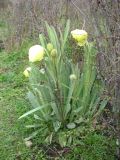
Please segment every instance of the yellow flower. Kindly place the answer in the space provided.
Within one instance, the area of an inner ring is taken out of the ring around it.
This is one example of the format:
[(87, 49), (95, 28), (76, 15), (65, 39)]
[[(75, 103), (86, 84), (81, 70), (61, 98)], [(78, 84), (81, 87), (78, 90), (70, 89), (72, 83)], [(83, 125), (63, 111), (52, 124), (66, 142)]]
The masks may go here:
[(25, 69), (23, 73), (25, 76), (25, 77), (29, 77), (30, 75), (31, 67), (29, 67)]
[(29, 61), (32, 62), (41, 61), (43, 59), (44, 53), (44, 48), (41, 46), (39, 45), (36, 45), (32, 46), (29, 50)]
[(87, 41), (87, 39), (88, 35), (86, 31), (77, 29), (72, 31), (71, 30), (72, 37), (77, 41), (79, 46), (84, 46)]
[(47, 49), (48, 51), (52, 51), (53, 47), (54, 46), (50, 43), (47, 44)]

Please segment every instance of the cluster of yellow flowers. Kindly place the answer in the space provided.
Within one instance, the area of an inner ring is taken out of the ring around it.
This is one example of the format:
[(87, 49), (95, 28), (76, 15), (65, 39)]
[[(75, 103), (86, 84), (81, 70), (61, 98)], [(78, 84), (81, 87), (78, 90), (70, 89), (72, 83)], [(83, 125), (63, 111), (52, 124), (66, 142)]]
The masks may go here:
[[(45, 50), (42, 46), (38, 45), (36, 45), (32, 46), (29, 50), (29, 54), (28, 52), (29, 58), (29, 62), (33, 62), (40, 61), (44, 58)], [(87, 32), (83, 30), (76, 29), (76, 30), (71, 31), (71, 36), (72, 34), (73, 40), (74, 38), (76, 42), (77, 40), (77, 44), (80, 46), (84, 46), (86, 44), (88, 36)], [(54, 46), (50, 43), (48, 43), (47, 46), (47, 50), (51, 52), (51, 56), (55, 57), (57, 52), (53, 47)], [(23, 73), (26, 77), (29, 77), (31, 69), (31, 67), (27, 67)], [(73, 76), (73, 74), (71, 77), (72, 80)]]
[[(36, 45), (32, 46), (29, 50), (29, 54), (28, 52), (29, 58), (29, 62), (33, 62), (40, 61), (43, 59), (45, 51), (43, 47), (39, 45)], [(29, 77), (30, 75), (31, 67), (27, 67), (23, 73), (25, 76), (25, 77)]]
[(87, 32), (83, 30), (76, 29), (76, 30), (71, 31), (71, 33), (72, 37), (76, 40), (79, 46), (84, 46), (86, 44), (88, 36)]

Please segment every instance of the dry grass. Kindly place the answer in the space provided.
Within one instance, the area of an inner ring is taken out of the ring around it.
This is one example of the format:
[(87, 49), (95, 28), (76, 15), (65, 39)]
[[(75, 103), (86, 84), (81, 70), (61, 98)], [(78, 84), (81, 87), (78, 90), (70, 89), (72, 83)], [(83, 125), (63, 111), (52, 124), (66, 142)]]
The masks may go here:
[(116, 131), (117, 141), (119, 141), (119, 144), (117, 150), (117, 155), (119, 160), (120, 156), (120, 134), (119, 136), (120, 130), (120, 11), (120, 1), (118, 0), (111, 1), (107, 0), (89, 0), (91, 9), (91, 11), (93, 18), (93, 25), (96, 32), (97, 37), (96, 39), (97, 43), (97, 47), (99, 51), (99, 70), (100, 72), (103, 76), (106, 83), (106, 84), (113, 108), (115, 123), (116, 121)]

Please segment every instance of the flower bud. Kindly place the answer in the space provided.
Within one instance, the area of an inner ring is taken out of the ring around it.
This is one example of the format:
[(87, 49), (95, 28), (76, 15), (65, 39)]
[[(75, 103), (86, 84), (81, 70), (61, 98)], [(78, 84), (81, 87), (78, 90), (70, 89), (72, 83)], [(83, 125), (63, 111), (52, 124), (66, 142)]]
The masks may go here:
[(48, 43), (47, 45), (47, 49), (50, 53), (53, 49), (53, 45), (50, 43)]
[(41, 46), (39, 45), (36, 45), (32, 46), (29, 50), (29, 61), (32, 62), (41, 61), (43, 59), (44, 53), (44, 48)]
[(75, 74), (71, 74), (70, 76), (70, 80), (76, 80), (77, 78)]
[(51, 57), (56, 58), (57, 54), (57, 50), (55, 49), (54, 48), (51, 52)]
[(32, 146), (32, 142), (29, 140), (30, 141), (25, 141), (25, 143), (26, 147), (30, 147), (29, 148)]
[(44, 74), (45, 73), (45, 69), (43, 68), (41, 68), (40, 71), (40, 73)]
[(25, 69), (23, 73), (25, 76), (25, 77), (29, 77), (30, 75), (31, 67), (29, 67)]
[(88, 35), (88, 33), (86, 31), (77, 29), (72, 31), (71, 32), (72, 36), (77, 42), (79, 46), (84, 46), (87, 41)]

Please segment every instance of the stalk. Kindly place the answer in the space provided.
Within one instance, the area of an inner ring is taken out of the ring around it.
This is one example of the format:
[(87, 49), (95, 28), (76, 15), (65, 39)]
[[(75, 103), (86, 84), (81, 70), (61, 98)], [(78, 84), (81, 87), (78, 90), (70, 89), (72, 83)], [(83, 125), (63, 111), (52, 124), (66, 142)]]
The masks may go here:
[(59, 82), (59, 78), (58, 71), (56, 63), (56, 59), (54, 57), (53, 62), (53, 63), (55, 70), (55, 77), (56, 81), (55, 88), (55, 94), (57, 101), (57, 105), (60, 115), (62, 124), (64, 124), (64, 117), (62, 105), (62, 100), (60, 92)]

